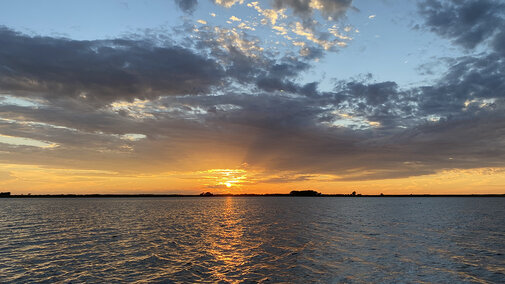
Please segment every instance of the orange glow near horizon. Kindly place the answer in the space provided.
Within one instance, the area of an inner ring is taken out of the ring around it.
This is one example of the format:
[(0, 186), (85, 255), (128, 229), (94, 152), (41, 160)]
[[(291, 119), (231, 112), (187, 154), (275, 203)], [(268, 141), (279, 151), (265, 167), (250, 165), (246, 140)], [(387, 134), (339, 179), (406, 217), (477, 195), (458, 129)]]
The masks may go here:
[(206, 191), (217, 193), (255, 193), (259, 194), (268, 193), (287, 193), (293, 190), (305, 190), (309, 189), (329, 194), (345, 194), (354, 191), (364, 194), (499, 194), (505, 193), (505, 170), (497, 168), (485, 168), (466, 170), (451, 170), (429, 175), (395, 179), (352, 181), (339, 181), (336, 176), (328, 175), (312, 175), (305, 179), (296, 179), (296, 174), (292, 180), (278, 181), (287, 174), (274, 173), (269, 174), (259, 169), (239, 168), (222, 168), (191, 172), (168, 172), (149, 174), (122, 174), (117, 172), (94, 170), (70, 169), (56, 169), (30, 165), (0, 164), (0, 191), (9, 191), (13, 194), (61, 194), (74, 193), (78, 194), (99, 193), (121, 193), (132, 194), (137, 193), (196, 194)]

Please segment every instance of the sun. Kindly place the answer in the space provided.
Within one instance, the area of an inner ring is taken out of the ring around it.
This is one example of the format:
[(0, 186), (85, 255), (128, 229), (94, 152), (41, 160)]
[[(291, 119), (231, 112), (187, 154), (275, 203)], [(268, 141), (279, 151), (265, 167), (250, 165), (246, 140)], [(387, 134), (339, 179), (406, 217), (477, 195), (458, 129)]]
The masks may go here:
[[(244, 169), (212, 169), (200, 172), (198, 172), (203, 174), (203, 176), (207, 181), (206, 185), (217, 186), (223, 189), (240, 188), (242, 184), (244, 184), (247, 180), (247, 171)], [(208, 182), (212, 180), (214, 182)]]

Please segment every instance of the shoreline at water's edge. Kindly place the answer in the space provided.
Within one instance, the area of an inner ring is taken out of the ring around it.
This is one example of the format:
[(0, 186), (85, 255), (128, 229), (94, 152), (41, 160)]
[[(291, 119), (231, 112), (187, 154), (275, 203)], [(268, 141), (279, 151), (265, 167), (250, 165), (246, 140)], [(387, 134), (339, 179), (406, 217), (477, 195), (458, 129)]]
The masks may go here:
[(447, 194), (438, 195), (426, 194), (415, 194), (393, 195), (357, 195), (355, 196), (347, 194), (322, 194), (318, 196), (299, 196), (287, 194), (215, 194), (211, 196), (193, 195), (165, 194), (52, 194), (46, 194), (42, 195), (18, 195), (0, 196), (0, 198), (140, 198), (146, 198), (189, 197), (200, 197), (204, 198), (221, 197), (350, 197), (354, 198), (373, 197), (383, 198), (386, 197), (505, 197), (505, 194), (455, 194), (451, 195)]

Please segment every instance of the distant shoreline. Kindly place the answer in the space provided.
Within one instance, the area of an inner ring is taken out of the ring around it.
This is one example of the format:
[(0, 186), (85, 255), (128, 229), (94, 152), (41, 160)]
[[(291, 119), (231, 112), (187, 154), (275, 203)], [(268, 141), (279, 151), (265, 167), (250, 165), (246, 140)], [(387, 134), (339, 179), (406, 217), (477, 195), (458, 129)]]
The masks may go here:
[(299, 196), (287, 194), (215, 194), (211, 196), (193, 195), (169, 194), (46, 194), (42, 195), (18, 195), (0, 196), (0, 198), (171, 198), (196, 197), (203, 198), (226, 197), (315, 197), (319, 198), (324, 197), (339, 197), (362, 198), (367, 198), (372, 197), (376, 198), (393, 197), (501, 197), (505, 197), (505, 194), (444, 194), (440, 195), (426, 194), (414, 194), (392, 195), (355, 195), (355, 196), (347, 194), (323, 194), (316, 196)]

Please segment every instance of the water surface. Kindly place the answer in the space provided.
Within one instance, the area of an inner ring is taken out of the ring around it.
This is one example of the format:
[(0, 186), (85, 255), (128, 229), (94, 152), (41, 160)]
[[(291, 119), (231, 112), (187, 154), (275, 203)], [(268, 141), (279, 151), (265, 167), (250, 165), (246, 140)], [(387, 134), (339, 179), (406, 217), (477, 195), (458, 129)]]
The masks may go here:
[(0, 283), (45, 282), (166, 282), (170, 283), (205, 282), (286, 282), (359, 283), (376, 282), (505, 283), (505, 198), (371, 198), (279, 197), (224, 197), (196, 198), (144, 198), (0, 199)]

